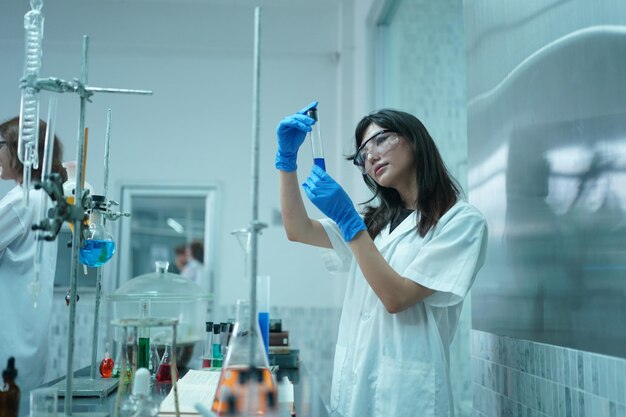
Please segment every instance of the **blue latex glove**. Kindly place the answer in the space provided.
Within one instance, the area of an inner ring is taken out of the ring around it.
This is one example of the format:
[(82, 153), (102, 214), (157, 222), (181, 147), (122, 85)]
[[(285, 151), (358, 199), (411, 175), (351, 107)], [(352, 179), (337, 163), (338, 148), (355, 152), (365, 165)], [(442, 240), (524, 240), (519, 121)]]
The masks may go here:
[(346, 242), (351, 241), (361, 230), (367, 230), (365, 223), (354, 207), (353, 203), (347, 194), (343, 189), (334, 179), (318, 166), (314, 165), (310, 175), (302, 186), (311, 202), (323, 212), (327, 216), (336, 222), (340, 229), (343, 237)]
[(278, 148), (275, 161), (275, 167), (280, 170), (288, 172), (294, 172), (297, 168), (297, 153), (299, 148), (304, 141), (308, 132), (312, 130), (311, 126), (315, 123), (315, 120), (306, 115), (307, 111), (317, 107), (318, 102), (316, 100), (296, 113), (286, 117), (280, 122), (277, 128)]

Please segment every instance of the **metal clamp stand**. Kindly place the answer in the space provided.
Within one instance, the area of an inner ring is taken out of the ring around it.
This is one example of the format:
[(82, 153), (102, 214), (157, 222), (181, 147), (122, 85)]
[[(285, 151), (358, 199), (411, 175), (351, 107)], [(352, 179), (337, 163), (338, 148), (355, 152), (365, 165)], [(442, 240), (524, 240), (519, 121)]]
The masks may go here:
[[(78, 94), (80, 98), (80, 110), (78, 134), (77, 159), (77, 166), (82, 167), (84, 158), (85, 136), (85, 122), (86, 104), (94, 93), (98, 92), (151, 95), (152, 91), (94, 87), (87, 85), (88, 79), (88, 50), (89, 38), (84, 35), (82, 51), (81, 75), (80, 80), (66, 81), (52, 77), (48, 78), (40, 78), (28, 77), (21, 80), (21, 88), (30, 88), (37, 91), (44, 90), (59, 93), (69, 92)], [(76, 195), (74, 212), (72, 217), (75, 233), (73, 234), (70, 279), (70, 302), (66, 383), (65, 393), (73, 393), (73, 365), (74, 349), (78, 262), (78, 253), (81, 243), (81, 229), (82, 217), (77, 213), (82, 202), (83, 190), (83, 174), (82, 169), (77, 170), (75, 191)], [(72, 416), (72, 395), (65, 395), (65, 415)]]
[[(180, 417), (178, 390), (177, 388), (178, 372), (176, 361), (176, 343), (178, 319), (144, 318), (146, 319), (118, 319), (111, 322), (112, 326), (123, 328), (123, 343), (120, 345), (122, 350), (119, 381), (115, 406), (114, 417), (119, 417), (122, 394), (125, 388), (127, 371), (126, 356), (126, 352), (128, 340), (128, 328), (130, 327), (135, 329), (140, 328), (163, 327), (172, 327), (172, 357), (171, 361), (172, 371), (172, 389), (174, 393), (175, 411), (175, 416)], [(136, 370), (137, 356), (136, 344), (133, 342), (133, 354), (132, 373), (133, 377)]]

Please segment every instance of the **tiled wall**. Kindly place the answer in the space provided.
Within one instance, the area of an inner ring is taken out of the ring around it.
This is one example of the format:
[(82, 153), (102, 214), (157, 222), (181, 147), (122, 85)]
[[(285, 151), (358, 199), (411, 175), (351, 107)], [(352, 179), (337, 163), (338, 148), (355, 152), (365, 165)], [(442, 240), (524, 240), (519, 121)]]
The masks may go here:
[[(64, 300), (66, 289), (55, 290), (52, 317), (52, 322), (50, 330), (47, 370), (47, 381), (66, 375), (67, 354), (69, 323), (69, 309)], [(93, 292), (78, 290), (80, 300), (76, 305), (74, 364), (74, 369), (79, 369), (91, 363), (94, 312), (95, 310), (95, 296)], [(107, 327), (104, 317), (104, 302), (102, 302), (101, 319), (99, 327), (99, 343), (98, 360), (102, 359), (104, 352), (104, 344)]]
[(562, 417), (626, 417), (626, 360), (562, 347), (506, 337), (480, 331), (472, 330), (471, 345), (471, 358), (474, 393), (474, 417)]
[[(282, 318), (283, 329), (288, 330), (290, 335), (290, 346), (300, 351), (300, 359), (316, 383), (323, 401), (328, 404), (330, 396), (330, 387), (332, 379), (332, 366), (341, 309), (335, 308), (273, 307), (270, 312), (271, 318)], [(50, 334), (47, 368), (47, 379), (51, 380), (66, 375), (68, 319), (69, 308), (64, 304), (64, 291), (60, 290), (54, 296), (53, 318)], [(80, 300), (77, 304), (75, 328), (74, 369), (78, 369), (90, 364), (91, 358), (93, 318), (95, 309), (94, 294), (79, 292)], [(103, 305), (101, 313), (98, 359), (103, 356), (107, 330), (106, 309)], [(235, 307), (231, 306), (215, 310), (215, 317), (219, 320), (235, 317)]]
[[(339, 322), (342, 308), (280, 307), (271, 307), (269, 317), (282, 319), (283, 330), (289, 331), (290, 346), (295, 349), (299, 349), (300, 361), (312, 377), (316, 385), (315, 389), (319, 392), (323, 402), (328, 406), (330, 402), (330, 393), (332, 378), (333, 361)], [(235, 317), (235, 307), (216, 309), (216, 317)]]

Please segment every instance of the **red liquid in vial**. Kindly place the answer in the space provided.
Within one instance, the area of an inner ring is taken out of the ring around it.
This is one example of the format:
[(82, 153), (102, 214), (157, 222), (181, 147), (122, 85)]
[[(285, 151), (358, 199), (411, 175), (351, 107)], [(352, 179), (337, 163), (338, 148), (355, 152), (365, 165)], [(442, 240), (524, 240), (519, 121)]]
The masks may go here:
[(212, 364), (212, 362), (211, 358), (203, 358), (202, 363), (202, 368), (210, 368)]

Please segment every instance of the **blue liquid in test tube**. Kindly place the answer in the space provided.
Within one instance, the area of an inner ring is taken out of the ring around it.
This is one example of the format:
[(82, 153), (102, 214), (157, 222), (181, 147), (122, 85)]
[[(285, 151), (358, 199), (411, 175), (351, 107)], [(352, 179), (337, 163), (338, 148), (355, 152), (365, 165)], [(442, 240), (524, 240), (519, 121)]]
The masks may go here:
[(325, 162), (324, 158), (314, 158), (314, 165), (316, 165), (323, 169), (325, 171), (326, 171)]
[(316, 121), (311, 130), (310, 135), (313, 156), (314, 164), (326, 171), (322, 142), (321, 137), (321, 132), (317, 109), (318, 108), (315, 108), (308, 110), (307, 115)]

